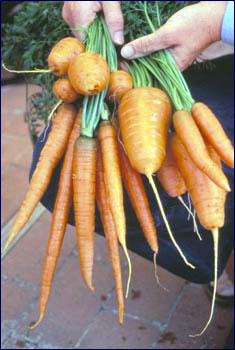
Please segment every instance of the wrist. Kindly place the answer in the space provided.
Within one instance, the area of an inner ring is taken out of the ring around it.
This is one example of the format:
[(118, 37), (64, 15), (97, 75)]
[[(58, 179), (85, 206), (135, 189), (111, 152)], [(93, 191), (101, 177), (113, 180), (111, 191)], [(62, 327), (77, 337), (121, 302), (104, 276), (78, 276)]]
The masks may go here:
[(201, 5), (201, 6), (204, 16), (206, 22), (207, 20), (210, 38), (211, 43), (221, 40), (221, 30), (224, 16), (228, 1), (202, 1), (198, 4)]

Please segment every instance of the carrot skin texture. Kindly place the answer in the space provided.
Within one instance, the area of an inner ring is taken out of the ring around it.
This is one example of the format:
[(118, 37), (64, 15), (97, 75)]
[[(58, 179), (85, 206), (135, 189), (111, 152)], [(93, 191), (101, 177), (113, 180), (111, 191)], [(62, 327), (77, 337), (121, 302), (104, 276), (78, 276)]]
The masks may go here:
[[(172, 138), (172, 149), (176, 158), (178, 166), (183, 177), (190, 195), (198, 217), (201, 224), (205, 229), (210, 230), (224, 226), (224, 208), (226, 197), (226, 191), (222, 189), (218, 186), (194, 164), (185, 148), (177, 135)], [(219, 165), (219, 159), (215, 152), (212, 148), (208, 148), (209, 153), (213, 159)]]
[(124, 306), (123, 285), (122, 280), (121, 261), (120, 257), (118, 240), (117, 236), (114, 222), (112, 214), (110, 208), (105, 189), (104, 176), (101, 154), (100, 148), (98, 144), (97, 151), (97, 160), (96, 195), (96, 199), (102, 222), (108, 247), (115, 283), (116, 294), (118, 307), (118, 313), (119, 323), (123, 325), (124, 310)]
[(95, 291), (92, 282), (92, 276), (94, 252), (94, 238), (95, 216), (95, 198), (96, 176), (96, 139), (91, 138), (84, 136), (80, 136), (75, 142), (73, 158), (73, 166), (72, 170), (73, 186), (74, 207), (75, 223), (79, 256), (81, 273), (84, 281), (87, 284), (91, 291)]
[(60, 100), (67, 103), (71, 103), (75, 102), (78, 97), (78, 95), (77, 93), (73, 88), (69, 80), (67, 79), (61, 79), (63, 78), (56, 80), (53, 84), (53, 92), (56, 97)]
[(125, 93), (133, 88), (133, 81), (132, 76), (127, 72), (122, 70), (118, 70), (114, 72), (111, 72), (110, 77), (109, 83), (109, 87), (107, 92), (107, 96), (112, 100), (117, 103), (120, 103), (120, 101), (122, 97)]
[(159, 181), (168, 195), (174, 198), (182, 195), (187, 191), (185, 183), (183, 178), (177, 166), (177, 164), (174, 156), (170, 147), (171, 137), (172, 139), (172, 133), (169, 133), (168, 138), (167, 146), (166, 155), (161, 167), (160, 168), (157, 172), (157, 176)]
[(121, 144), (119, 144), (119, 153), (121, 169), (122, 178), (124, 182), (125, 186), (135, 212), (138, 219), (143, 230), (145, 237), (149, 244), (152, 250), (156, 253), (158, 252), (157, 233), (154, 221), (152, 216), (144, 186), (141, 176), (138, 172), (133, 169), (129, 161)]
[(139, 88), (135, 88), (127, 92), (122, 98), (118, 110), (118, 115), (122, 139), (129, 159), (132, 166), (136, 171), (149, 176), (156, 172), (160, 167), (165, 156), (167, 134), (170, 121), (171, 109), (171, 105), (169, 97), (160, 89), (148, 87), (141, 87)]
[(230, 167), (234, 170), (234, 148), (230, 140), (227, 136), (221, 124), (212, 111), (208, 106), (201, 102), (196, 102), (192, 107), (191, 111), (193, 117), (201, 132), (204, 136), (208, 143), (210, 143), (219, 155), (222, 160)]
[(207, 150), (205, 143), (195, 122), (193, 118), (189, 112), (182, 110), (175, 112), (173, 116), (173, 123), (177, 134), (187, 151), (191, 158), (200, 170), (204, 172), (207, 176), (219, 186), (225, 190), (230, 191), (228, 180), (223, 172), (210, 157)]
[(68, 217), (72, 202), (72, 169), (73, 151), (75, 140), (79, 136), (81, 127), (81, 112), (79, 112), (77, 116), (69, 138), (64, 160), (61, 171), (57, 196), (53, 212), (50, 233), (43, 268), (41, 279), (41, 292), (39, 306), (39, 310), (40, 314), (39, 318), (39, 322), (43, 319), (50, 294), (53, 278), (64, 237)]
[(5, 251), (11, 242), (28, 221), (33, 211), (39, 202), (49, 183), (52, 173), (58, 162), (61, 158), (66, 148), (70, 133), (71, 132), (76, 115), (76, 108), (72, 105), (65, 104), (60, 107), (55, 115), (50, 133), (43, 149), (40, 155), (38, 163), (30, 182), (29, 187), (12, 227), (10, 236), (4, 248)]

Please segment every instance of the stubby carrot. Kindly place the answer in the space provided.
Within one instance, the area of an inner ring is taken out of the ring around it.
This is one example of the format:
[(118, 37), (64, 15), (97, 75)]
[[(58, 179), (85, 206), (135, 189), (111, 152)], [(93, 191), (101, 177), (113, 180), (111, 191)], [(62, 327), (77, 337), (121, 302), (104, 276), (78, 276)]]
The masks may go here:
[(110, 72), (108, 64), (102, 56), (98, 54), (88, 52), (84, 52), (76, 57), (70, 64), (68, 69), (68, 73), (69, 79), (73, 87), (79, 94), (91, 96), (97, 94), (103, 90), (107, 85), (109, 81), (110, 76)]
[(228, 180), (223, 172), (209, 156), (205, 143), (199, 130), (192, 116), (189, 112), (183, 110), (179, 110), (174, 113), (173, 118), (173, 123), (177, 134), (181, 141), (184, 145), (190, 156), (193, 161), (201, 171), (202, 171), (213, 181), (219, 186), (225, 190), (230, 191)]
[(73, 180), (73, 196), (74, 210), (76, 233), (77, 237), (78, 251), (81, 272), (83, 279), (93, 293), (94, 289), (92, 279), (94, 252), (94, 232), (95, 210), (95, 198), (96, 176), (96, 139), (84, 136), (79, 136), (75, 143), (73, 158), (72, 176)]
[(100, 125), (98, 131), (98, 138), (100, 142), (101, 148), (102, 160), (104, 171), (104, 177), (105, 185), (114, 222), (119, 241), (123, 249), (127, 259), (129, 267), (129, 275), (128, 279), (126, 297), (128, 293), (131, 275), (131, 264), (126, 244), (126, 220), (124, 208), (123, 195), (123, 190), (121, 177), (120, 162), (118, 154), (118, 143), (116, 135), (115, 129), (109, 121), (103, 121)]
[(69, 212), (71, 207), (73, 190), (72, 185), (72, 167), (74, 143), (80, 133), (81, 125), (81, 112), (79, 112), (77, 116), (69, 138), (67, 147), (61, 171), (57, 194), (52, 217), (50, 233), (45, 257), (43, 267), (41, 279), (41, 290), (39, 304), (39, 319), (30, 329), (37, 327), (42, 320), (45, 314), (47, 304), (50, 296), (53, 278), (65, 233)]
[(116, 293), (118, 308), (118, 314), (119, 322), (122, 326), (123, 323), (124, 311), (123, 282), (122, 284), (121, 258), (120, 260), (118, 239), (113, 218), (105, 189), (104, 177), (104, 173), (103, 168), (100, 148), (98, 143), (97, 152), (97, 164), (96, 187), (96, 198), (106, 238), (109, 252), (110, 259), (114, 277)]
[(71, 132), (76, 115), (76, 108), (70, 104), (62, 104), (55, 115), (50, 133), (43, 149), (40, 155), (37, 165), (30, 182), (29, 188), (11, 229), (11, 232), (4, 248), (4, 252), (13, 240), (28, 221), (33, 211), (39, 202), (49, 184), (52, 173), (58, 162), (61, 158), (66, 148), (70, 133)]
[(206, 138), (207, 142), (211, 144), (219, 155), (222, 160), (229, 166), (234, 169), (234, 148), (230, 140), (226, 134), (221, 124), (212, 111), (207, 105), (201, 102), (196, 102), (192, 107), (191, 111), (192, 115), (202, 134)]
[(71, 103), (75, 102), (78, 97), (78, 95), (77, 93), (72, 86), (69, 80), (70, 79), (61, 78), (59, 79), (58, 79), (54, 82), (52, 87), (54, 95), (60, 100), (61, 100), (66, 103)]
[(85, 47), (81, 42), (81, 41), (76, 38), (72, 37), (66, 37), (57, 42), (50, 52), (49, 56), (48, 57), (48, 65), (52, 73), (53, 73), (58, 76), (62, 76), (68, 73), (68, 70), (70, 62), (78, 55), (85, 51)]

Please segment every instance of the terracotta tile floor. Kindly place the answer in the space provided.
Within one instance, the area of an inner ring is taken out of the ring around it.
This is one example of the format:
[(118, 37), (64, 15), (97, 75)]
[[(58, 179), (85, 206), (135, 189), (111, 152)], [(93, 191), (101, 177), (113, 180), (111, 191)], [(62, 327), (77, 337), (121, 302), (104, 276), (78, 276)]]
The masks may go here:
[[(47, 241), (51, 214), (45, 211), (32, 225), (2, 261), (2, 330), (1, 349), (71, 349), (75, 348), (88, 349), (215, 349), (222, 348), (231, 326), (233, 318), (233, 310), (216, 304), (213, 320), (207, 332), (201, 337), (191, 338), (187, 335), (198, 332), (205, 323), (209, 314), (210, 302), (202, 286), (189, 283), (160, 268), (159, 274), (165, 286), (169, 288), (168, 293), (156, 285), (152, 263), (130, 252), (133, 265), (133, 274), (129, 299), (126, 300), (124, 326), (120, 327), (118, 323), (114, 284), (105, 241), (103, 237), (96, 235), (95, 242), (95, 254), (94, 281), (96, 289), (94, 295), (91, 295), (81, 279), (76, 250), (75, 229), (69, 225), (58, 265), (51, 296), (44, 321), (34, 330), (27, 334), (27, 325), (37, 317), (41, 269)], [(28, 175), (32, 153), (32, 147), (29, 137), (27, 127), (23, 120), (25, 105), (25, 85), (21, 84), (2, 86), (2, 117), (1, 121), (2, 133), (2, 230), (17, 211), (28, 185)], [(122, 256), (125, 282), (127, 278), (127, 270), (124, 257)], [(30, 92), (38, 91), (36, 86), (30, 86)]]

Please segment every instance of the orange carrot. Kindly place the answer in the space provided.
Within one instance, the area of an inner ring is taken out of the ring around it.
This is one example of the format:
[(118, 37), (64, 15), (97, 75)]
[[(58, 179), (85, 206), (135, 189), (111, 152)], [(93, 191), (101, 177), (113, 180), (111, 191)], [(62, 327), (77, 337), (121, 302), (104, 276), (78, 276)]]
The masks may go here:
[(66, 148), (70, 133), (71, 132), (76, 115), (76, 108), (72, 105), (63, 104), (58, 110), (54, 117), (52, 128), (41, 154), (35, 170), (30, 182), (29, 188), (12, 227), (10, 235), (4, 248), (4, 252), (6, 250), (12, 241), (28, 221), (33, 211), (39, 202), (49, 183), (52, 173), (58, 162), (61, 158)]
[(119, 154), (121, 169), (122, 178), (124, 182), (127, 192), (132, 204), (134, 210), (142, 228), (146, 239), (154, 253), (157, 255), (158, 251), (157, 232), (149, 205), (142, 178), (140, 174), (135, 170), (133, 169), (123, 148), (119, 142)]
[(57, 194), (53, 212), (50, 232), (50, 236), (48, 241), (41, 279), (41, 291), (39, 305), (39, 318), (36, 324), (30, 327), (30, 329), (37, 327), (44, 317), (51, 290), (53, 278), (65, 233), (68, 217), (72, 202), (72, 165), (74, 144), (77, 137), (79, 136), (81, 127), (81, 112), (79, 112), (77, 116), (69, 138), (67, 147), (61, 171)]
[(93, 53), (86, 52), (79, 55), (74, 59), (71, 62), (69, 66), (68, 73), (69, 79), (74, 89), (79, 93), (83, 95), (93, 95), (97, 94), (103, 90), (107, 85), (109, 81), (110, 76), (110, 72), (109, 67), (105, 59), (101, 55)]
[(120, 103), (120, 101), (122, 97), (125, 93), (133, 88), (133, 80), (131, 75), (127, 72), (123, 70), (118, 70), (114, 72), (111, 72), (110, 76), (109, 87), (107, 92), (107, 96), (112, 100), (117, 103)]
[(160, 168), (157, 172), (157, 177), (164, 189), (168, 194), (170, 196), (174, 198), (174, 197), (178, 197), (182, 195), (187, 191), (186, 186), (183, 178), (177, 166), (175, 158), (172, 152), (170, 147), (171, 139), (173, 135), (174, 134), (170, 133), (168, 135), (168, 139), (165, 159), (164, 160)]
[(205, 138), (214, 148), (221, 158), (226, 164), (232, 168), (234, 168), (234, 148), (230, 140), (227, 136), (221, 124), (212, 111), (208, 106), (201, 102), (196, 102), (192, 107), (191, 111), (192, 115), (202, 134)]
[(94, 251), (94, 231), (95, 209), (95, 197), (96, 175), (96, 139), (91, 138), (84, 136), (80, 136), (75, 143), (73, 159), (72, 178), (73, 176), (73, 192), (75, 224), (76, 229), (78, 249), (81, 272), (83, 279), (93, 293), (94, 289), (92, 282), (93, 263)]
[(50, 69), (55, 75), (60, 76), (67, 74), (69, 65), (72, 60), (78, 55), (85, 51), (85, 47), (81, 42), (81, 41), (73, 37), (66, 37), (59, 41), (52, 49), (48, 57), (48, 64)]
[(63, 102), (70, 103), (75, 102), (78, 97), (78, 95), (77, 93), (72, 86), (69, 80), (64, 78), (62, 79), (63, 78), (56, 80), (53, 84), (53, 92), (56, 97), (60, 100), (65, 101)]
[(184, 145), (190, 156), (193, 161), (201, 171), (202, 171), (213, 181), (219, 186), (225, 190), (230, 191), (229, 183), (225, 175), (222, 170), (218, 167), (210, 157), (207, 150), (205, 143), (195, 122), (193, 118), (189, 112), (183, 110), (179, 110), (174, 113), (173, 118), (173, 123), (177, 134), (181, 141)]
[[(214, 290), (210, 315), (207, 324), (200, 333), (192, 336), (198, 336), (202, 335), (209, 325), (213, 315), (215, 300), (217, 284), (218, 256), (218, 228), (224, 227), (226, 192), (218, 186), (194, 164), (185, 148), (177, 135), (175, 135), (172, 141), (172, 148), (176, 158), (179, 168), (184, 179), (200, 222), (204, 228), (211, 231), (212, 233), (214, 244)], [(219, 157), (211, 146), (207, 145), (208, 154), (218, 166), (221, 169), (221, 165)]]
[(123, 324), (124, 310), (124, 305), (123, 290), (122, 279), (121, 262), (120, 258), (118, 240), (117, 236), (114, 222), (105, 190), (104, 175), (100, 146), (97, 149), (97, 162), (96, 185), (96, 197), (97, 203), (101, 217), (102, 223), (104, 228), (105, 236), (107, 241), (110, 258), (111, 263), (114, 276), (118, 309), (118, 316), (120, 324)]
[(164, 221), (171, 238), (186, 264), (194, 268), (186, 259), (174, 238), (165, 215), (158, 192), (152, 177), (154, 173), (158, 171), (161, 166), (166, 154), (166, 148), (167, 136), (170, 120), (172, 110), (170, 100), (166, 93), (157, 88), (144, 87), (135, 88), (127, 92), (122, 98), (118, 110), (118, 114), (122, 138), (128, 158), (133, 168), (140, 173), (144, 174), (148, 179), (151, 185), (157, 200)]
[(115, 129), (109, 121), (103, 121), (100, 125), (98, 131), (98, 138), (100, 142), (101, 148), (102, 159), (104, 171), (104, 176), (105, 186), (116, 230), (119, 241), (122, 246), (128, 262), (129, 268), (129, 275), (128, 279), (126, 297), (128, 293), (131, 275), (131, 265), (130, 260), (127, 249), (126, 242), (126, 221), (124, 209), (123, 196), (123, 190), (121, 176), (120, 163), (118, 155), (118, 143), (116, 135)]

